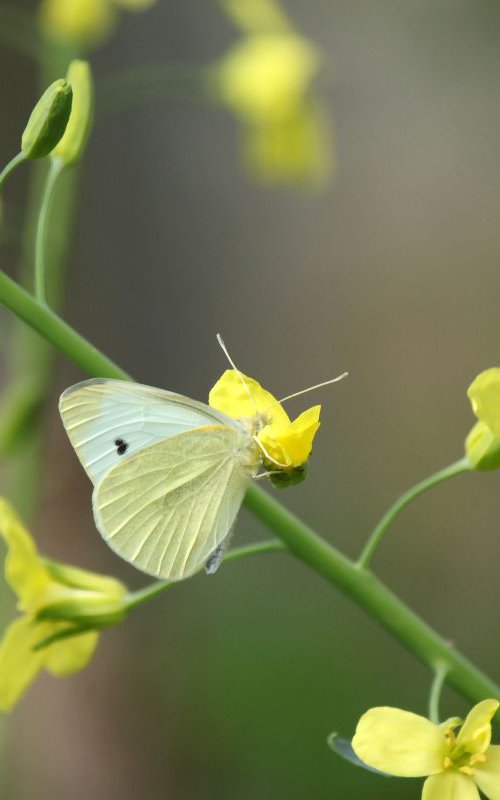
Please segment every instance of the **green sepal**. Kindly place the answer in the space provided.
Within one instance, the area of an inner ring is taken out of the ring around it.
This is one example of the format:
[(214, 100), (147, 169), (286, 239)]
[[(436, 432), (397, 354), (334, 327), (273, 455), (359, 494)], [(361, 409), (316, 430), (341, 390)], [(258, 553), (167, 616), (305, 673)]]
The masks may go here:
[(64, 134), (71, 114), (73, 95), (72, 87), (66, 79), (58, 79), (49, 86), (34, 107), (22, 136), (22, 151), (26, 159), (35, 159), (42, 158), (48, 155), (60, 141)]
[(53, 644), (60, 641), (87, 633), (91, 632), (93, 628), (82, 625), (83, 626), (75, 626), (69, 627), (63, 630), (60, 630), (54, 633), (37, 643), (33, 648), (34, 651), (40, 651)]
[(75, 592), (73, 597), (48, 604), (39, 610), (35, 616), (37, 622), (45, 621), (74, 623), (78, 626), (96, 630), (104, 627), (108, 627), (119, 623), (126, 617), (127, 609), (124, 599), (118, 598), (104, 598), (99, 595), (93, 596), (83, 590), (79, 598)]
[(378, 774), (385, 777), (392, 777), (387, 773), (383, 772), (366, 764), (358, 757), (354, 751), (350, 740), (340, 738), (336, 732), (332, 732), (327, 739), (327, 743), (334, 753), (355, 766), (360, 767), (370, 772)]
[(284, 489), (301, 483), (306, 479), (308, 471), (308, 464), (306, 463), (288, 470), (282, 470), (278, 472), (273, 471), (273, 466), (271, 463), (269, 466), (270, 473), (268, 477), (275, 488)]
[(466, 454), (472, 469), (480, 471), (487, 471), (500, 468), (500, 440), (495, 436), (484, 422), (478, 421), (474, 426), (468, 435), (465, 444)]

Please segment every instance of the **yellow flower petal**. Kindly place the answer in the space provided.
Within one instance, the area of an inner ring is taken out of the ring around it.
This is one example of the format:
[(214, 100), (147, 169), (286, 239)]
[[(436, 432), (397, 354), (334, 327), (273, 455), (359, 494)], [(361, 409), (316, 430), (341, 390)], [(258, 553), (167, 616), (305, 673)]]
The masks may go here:
[(321, 185), (331, 173), (333, 142), (327, 119), (318, 105), (310, 102), (302, 102), (285, 118), (277, 120), (268, 120), (260, 124), (244, 124), (243, 135), (243, 153), (249, 170), (258, 181), (272, 183), (283, 182)]
[(116, 19), (116, 14), (108, 0), (43, 0), (40, 11), (40, 22), (43, 32), (47, 35), (60, 41), (86, 45), (98, 43), (107, 37), (111, 32)]
[(45, 631), (49, 631), (50, 626), (35, 626), (31, 618), (25, 616), (18, 619), (9, 626), (0, 645), (0, 709), (4, 711), (10, 710), (20, 698), (36, 677), (42, 667), (43, 659), (41, 652), (34, 651), (33, 647), (40, 641), (40, 628), (42, 628), (42, 638)]
[(500, 746), (490, 746), (485, 754), (487, 761), (483, 764), (478, 764), (474, 766), (475, 774), (474, 778), (479, 788), (486, 796), (490, 800), (500, 800)]
[(474, 412), (479, 420), (485, 423), (496, 437), (500, 439), (500, 368), (491, 368), (479, 374), (468, 389), (468, 396), (471, 401)]
[(264, 427), (258, 435), (259, 440), (269, 455), (280, 463), (292, 467), (297, 467), (307, 462), (310, 455), (314, 436), (320, 425), (319, 418), (321, 406), (317, 405), (305, 411), (294, 421), (283, 424), (274, 422)]
[(289, 24), (281, 8), (272, 0), (238, 0), (221, 0), (221, 4), (224, 11), (241, 30), (248, 33), (256, 33), (268, 31), (285, 31), (289, 29)]
[(473, 707), (467, 716), (457, 738), (456, 745), (451, 755), (452, 759), (455, 753), (459, 753), (466, 752), (471, 754), (484, 753), (489, 746), (491, 739), (491, 720), (498, 709), (500, 704), (497, 700), (492, 699), (488, 699), (479, 703)]
[(318, 68), (319, 60), (317, 51), (305, 40), (295, 34), (262, 34), (247, 37), (237, 44), (217, 65), (214, 72), (215, 84), (221, 100), (237, 113), (253, 123), (268, 123), (273, 120), (286, 119), (296, 110)]
[(444, 772), (440, 774), (433, 775), (426, 780), (423, 787), (422, 800), (480, 800), (479, 792), (472, 779), (457, 772)]
[(289, 423), (289, 417), (273, 395), (267, 391), (255, 380), (235, 370), (230, 369), (225, 371), (209, 393), (209, 405), (236, 419), (251, 418), (261, 414), (270, 421)]
[(417, 777), (430, 775), (441, 771), (447, 750), (446, 738), (439, 726), (434, 724), (424, 717), (397, 708), (385, 707), (377, 707), (369, 710), (360, 718), (352, 744), (353, 748), (357, 756), (368, 765), (387, 773), (403, 777)]
[(92, 631), (57, 641), (41, 651), (43, 658), (43, 667), (55, 676), (63, 676), (71, 674), (84, 668), (92, 658), (98, 642), (99, 636), (97, 632)]
[(20, 599), (20, 607), (24, 610), (34, 611), (38, 604), (38, 600), (48, 591), (50, 582), (48, 575), (42, 564), (35, 544), (31, 536), (23, 526), (19, 518), (7, 501), (0, 499), (0, 534), (8, 545), (9, 550), (5, 563), (5, 572), (7, 581)]

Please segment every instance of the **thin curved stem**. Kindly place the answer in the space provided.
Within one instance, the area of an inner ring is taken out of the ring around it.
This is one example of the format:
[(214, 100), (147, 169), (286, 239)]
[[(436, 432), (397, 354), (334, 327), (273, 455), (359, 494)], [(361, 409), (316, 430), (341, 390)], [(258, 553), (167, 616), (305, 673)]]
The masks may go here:
[(0, 191), (8, 178), (15, 170), (18, 166), (26, 160), (24, 154), (21, 150), (14, 158), (9, 161), (0, 174)]
[(50, 213), (54, 196), (55, 188), (59, 177), (64, 169), (65, 164), (60, 158), (52, 158), (50, 161), (50, 167), (46, 180), (39, 213), (36, 233), (35, 248), (35, 295), (39, 301), (45, 304), (47, 303), (47, 238), (50, 228)]
[(371, 534), (357, 562), (359, 568), (367, 567), (391, 524), (407, 505), (420, 495), (439, 484), (451, 478), (471, 470), (469, 460), (464, 457), (430, 476), (412, 487), (402, 494), (394, 504), (389, 508)]
[[(437, 663), (443, 662), (448, 668), (447, 683), (474, 702), (490, 697), (500, 697), (500, 687), (460, 653), (405, 604), (368, 570), (360, 567), (342, 554), (272, 497), (256, 485), (251, 485), (244, 500), (247, 508), (281, 539), (289, 551), (318, 574), (322, 576), (349, 597), (373, 619), (434, 672)], [(0, 271), (0, 301), (23, 319), (62, 352), (93, 377), (128, 378), (127, 374), (78, 334), (49, 309), (32, 298)]]
[(437, 662), (435, 669), (434, 678), (432, 683), (429, 700), (429, 719), (436, 724), (440, 724), (439, 708), (441, 693), (449, 668), (445, 662)]
[[(278, 552), (286, 552), (287, 548), (281, 540), (270, 540), (238, 548), (234, 548), (226, 552), (223, 557), (223, 562), (227, 563), (252, 556)], [(176, 581), (157, 581), (141, 589), (129, 594), (127, 600), (127, 609), (131, 610), (162, 593), (169, 588), (176, 585)]]

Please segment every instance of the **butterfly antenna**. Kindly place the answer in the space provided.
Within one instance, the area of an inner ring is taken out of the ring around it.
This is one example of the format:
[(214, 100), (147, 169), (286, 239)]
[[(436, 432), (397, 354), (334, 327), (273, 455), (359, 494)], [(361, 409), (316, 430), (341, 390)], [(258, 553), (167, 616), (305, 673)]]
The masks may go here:
[(235, 363), (231, 357), (225, 344), (220, 334), (217, 332), (216, 337), (219, 345), (224, 353), (230, 364), (238, 376), (238, 377), (245, 389), (254, 407), (256, 414), (258, 414), (258, 408), (256, 403), (252, 395), (248, 386), (245, 381), (241, 372), (237, 367)]
[(288, 400), (302, 395), (312, 391), (323, 387), (340, 381), (348, 376), (348, 372), (345, 372), (334, 378), (318, 384), (312, 386), (297, 392), (280, 399), (277, 403), (282, 403)]

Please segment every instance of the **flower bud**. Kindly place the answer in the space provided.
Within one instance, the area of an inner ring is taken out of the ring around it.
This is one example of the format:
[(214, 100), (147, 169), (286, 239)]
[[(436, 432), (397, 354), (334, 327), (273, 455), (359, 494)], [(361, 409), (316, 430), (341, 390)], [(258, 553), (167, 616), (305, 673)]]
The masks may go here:
[(67, 165), (77, 162), (82, 156), (92, 127), (93, 119), (94, 95), (92, 74), (88, 62), (80, 60), (75, 60), (70, 63), (67, 75), (67, 79), (73, 89), (73, 103), (70, 117), (64, 134), (52, 152), (52, 156), (58, 158)]
[(59, 79), (52, 83), (47, 89), (34, 107), (22, 136), (22, 151), (26, 159), (35, 159), (45, 157), (51, 152), (61, 139), (65, 131), (71, 114), (73, 94), (72, 88), (66, 79)]

